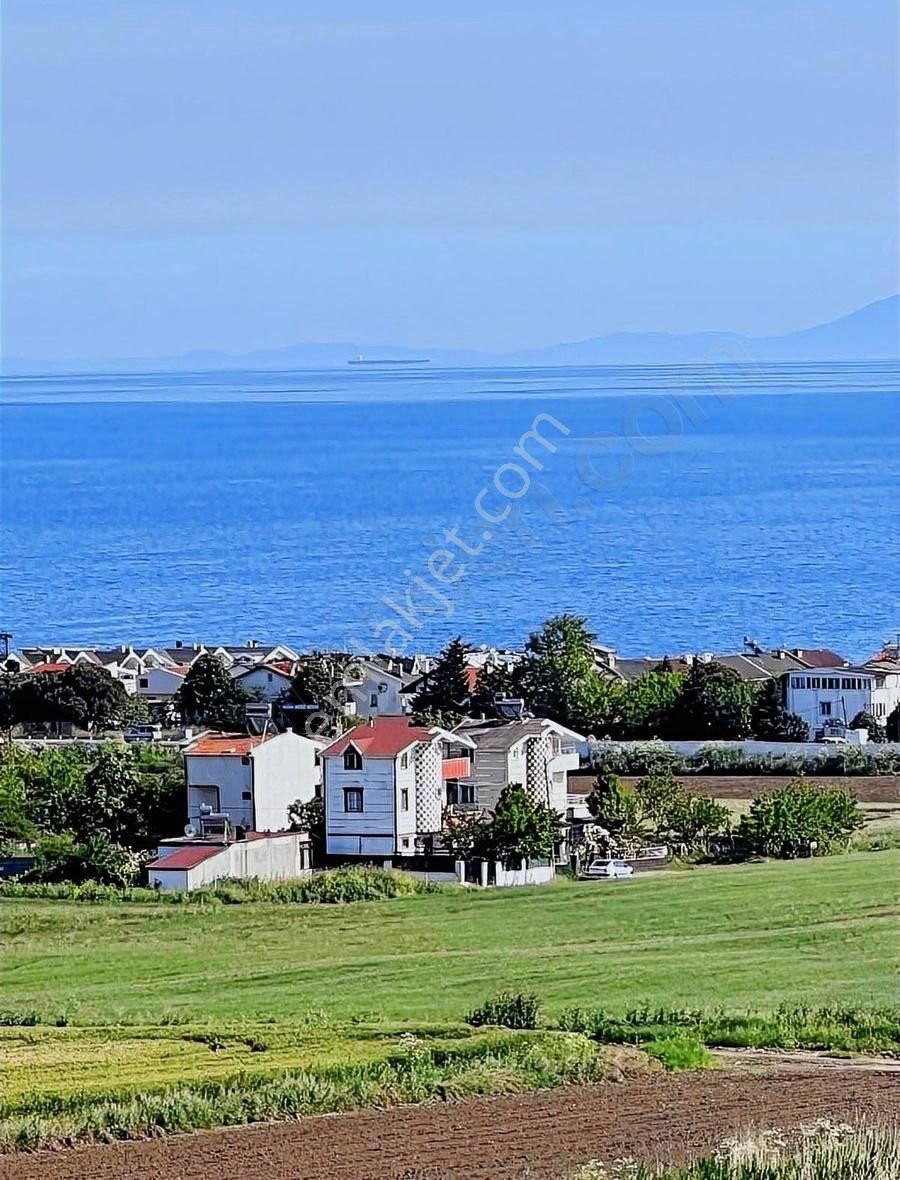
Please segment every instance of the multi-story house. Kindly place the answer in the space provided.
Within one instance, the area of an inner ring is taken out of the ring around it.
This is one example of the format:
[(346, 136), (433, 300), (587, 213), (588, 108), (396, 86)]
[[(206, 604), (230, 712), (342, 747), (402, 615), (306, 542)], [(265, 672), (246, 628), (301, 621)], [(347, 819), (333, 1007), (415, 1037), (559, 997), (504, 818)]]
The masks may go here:
[(890, 661), (876, 661), (864, 666), (815, 667), (801, 672), (793, 671), (785, 676), (787, 709), (803, 718), (809, 726), (811, 738), (815, 739), (831, 727), (848, 725), (856, 715), (862, 712), (870, 714), (883, 726), (887, 717), (900, 702), (900, 665)]
[(464, 721), (455, 732), (472, 740), (476, 747), (471, 776), (458, 778), (450, 784), (448, 802), (494, 810), (502, 788), (508, 784), (521, 784), (532, 799), (565, 814), (567, 799), (567, 774), (579, 767), (579, 746), (587, 739), (555, 722), (543, 717), (517, 720), (498, 720)]
[(199, 829), (201, 817), (209, 814), (224, 815), (237, 827), (250, 831), (279, 831), (289, 827), (288, 807), (295, 801), (308, 802), (317, 794), (321, 775), (317, 757), (323, 743), (288, 732), (258, 736), (243, 734), (205, 733), (188, 744), (184, 750), (189, 822)]
[(339, 737), (322, 752), (323, 796), (325, 802), (326, 852), (331, 857), (392, 859), (412, 856), (422, 852), (442, 827), (443, 812), (447, 802), (447, 784), (470, 777), (474, 742), (468, 737), (437, 728), (411, 725), (407, 716), (373, 717)]

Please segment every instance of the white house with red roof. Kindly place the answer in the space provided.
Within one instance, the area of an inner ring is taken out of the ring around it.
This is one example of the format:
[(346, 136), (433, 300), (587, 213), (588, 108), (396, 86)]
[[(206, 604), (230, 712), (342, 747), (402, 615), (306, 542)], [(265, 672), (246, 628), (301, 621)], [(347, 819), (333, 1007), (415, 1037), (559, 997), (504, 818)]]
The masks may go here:
[(406, 716), (380, 716), (355, 727), (334, 741), (322, 753), (323, 786), (326, 820), (326, 851), (329, 856), (387, 859), (413, 856), (422, 851), (422, 838), (440, 832), (449, 783), (470, 776), (474, 743), (469, 738), (434, 727), (415, 726)]
[(297, 800), (308, 803), (317, 793), (321, 777), (318, 755), (323, 743), (291, 732), (261, 735), (204, 733), (183, 749), (184, 758), (189, 822), (199, 828), (201, 817), (211, 814), (226, 815), (233, 825), (249, 831), (279, 831), (289, 827), (288, 807)]

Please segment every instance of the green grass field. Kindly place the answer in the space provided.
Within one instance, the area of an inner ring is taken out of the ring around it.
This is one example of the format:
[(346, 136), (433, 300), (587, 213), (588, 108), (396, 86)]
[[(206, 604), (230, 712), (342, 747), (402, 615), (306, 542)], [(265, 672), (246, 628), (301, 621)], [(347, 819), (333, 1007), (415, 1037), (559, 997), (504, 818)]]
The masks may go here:
[(723, 1006), (735, 1010), (772, 1009), (785, 999), (793, 1003), (882, 1005), (895, 1002), (900, 945), (897, 935), (900, 854), (891, 852), (672, 873), (627, 882), (578, 884), (566, 881), (541, 889), (437, 894), (341, 907), (253, 904), (204, 908), (0, 899), (0, 1008), (67, 1014), (73, 1024), (160, 1023), (173, 1014), (199, 1022), (296, 1017), (314, 1008), (336, 1019), (457, 1020), (487, 995), (500, 988), (534, 990), (552, 1015), (567, 1005), (599, 1005), (615, 1011), (640, 1002), (672, 1006)]

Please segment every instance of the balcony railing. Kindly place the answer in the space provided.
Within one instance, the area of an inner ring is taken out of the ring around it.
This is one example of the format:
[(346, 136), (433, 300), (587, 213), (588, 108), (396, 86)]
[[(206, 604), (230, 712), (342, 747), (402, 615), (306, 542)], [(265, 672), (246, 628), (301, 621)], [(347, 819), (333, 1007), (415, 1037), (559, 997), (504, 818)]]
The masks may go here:
[(472, 766), (469, 757), (456, 757), (454, 758), (445, 758), (442, 762), (442, 777), (444, 780), (470, 777)]

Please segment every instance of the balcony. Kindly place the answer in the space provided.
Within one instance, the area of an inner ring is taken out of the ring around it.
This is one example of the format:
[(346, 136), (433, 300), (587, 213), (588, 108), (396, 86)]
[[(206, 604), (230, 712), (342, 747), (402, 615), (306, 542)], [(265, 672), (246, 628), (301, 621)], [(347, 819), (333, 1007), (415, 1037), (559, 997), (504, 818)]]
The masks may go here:
[(472, 774), (472, 763), (468, 756), (444, 758), (442, 761), (442, 780), (468, 778)]

